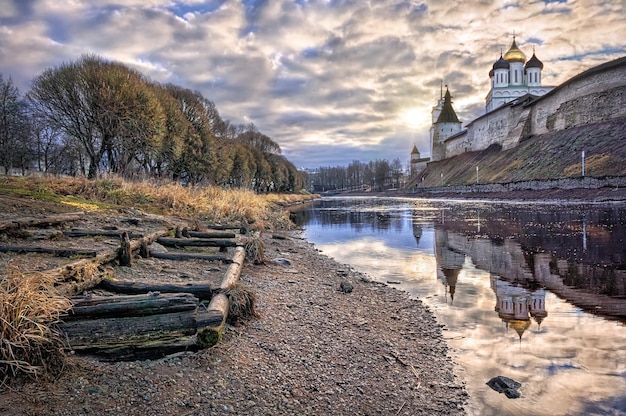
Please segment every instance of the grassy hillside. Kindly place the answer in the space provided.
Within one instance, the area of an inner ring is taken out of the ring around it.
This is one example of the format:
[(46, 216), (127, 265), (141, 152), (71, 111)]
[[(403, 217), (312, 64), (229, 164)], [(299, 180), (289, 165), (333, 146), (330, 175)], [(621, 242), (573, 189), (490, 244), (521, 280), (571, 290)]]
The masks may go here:
[(417, 179), (424, 177), (423, 185), (427, 187), (476, 183), (476, 166), (478, 166), (478, 179), (480, 183), (502, 183), (533, 179), (549, 179), (581, 176), (581, 152), (585, 150), (585, 175), (597, 177), (616, 175), (626, 175), (626, 120), (621, 120), (578, 127), (544, 135), (527, 138), (513, 149), (503, 150), (498, 146), (492, 146), (484, 151), (470, 152), (441, 161), (430, 163)]

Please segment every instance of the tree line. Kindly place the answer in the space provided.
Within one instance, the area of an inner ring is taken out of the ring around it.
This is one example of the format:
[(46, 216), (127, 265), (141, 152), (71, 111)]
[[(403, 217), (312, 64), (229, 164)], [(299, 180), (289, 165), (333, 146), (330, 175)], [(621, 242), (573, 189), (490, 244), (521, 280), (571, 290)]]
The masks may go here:
[(384, 159), (371, 161), (367, 163), (361, 162), (357, 160), (352, 161), (347, 167), (342, 166), (328, 167), (320, 167), (309, 173), (309, 177), (310, 185), (315, 192), (337, 191), (381, 191), (396, 188), (400, 188), (405, 177), (403, 166), (401, 160), (397, 158), (390, 162)]
[(188, 184), (204, 184), (253, 188), (257, 190), (296, 191), (306, 187), (303, 176), (281, 153), (281, 147), (253, 125), (237, 125), (222, 119), (214, 103), (197, 92), (176, 85), (157, 83), (121, 63), (107, 60), (95, 55), (83, 55), (80, 59), (45, 70), (33, 79), (31, 89), (22, 96), (11, 78), (0, 75), (0, 163), (6, 174), (15, 169), (25, 172), (32, 169), (48, 174), (82, 175), (93, 179), (104, 173), (112, 173), (131, 180), (151, 178), (176, 181)]

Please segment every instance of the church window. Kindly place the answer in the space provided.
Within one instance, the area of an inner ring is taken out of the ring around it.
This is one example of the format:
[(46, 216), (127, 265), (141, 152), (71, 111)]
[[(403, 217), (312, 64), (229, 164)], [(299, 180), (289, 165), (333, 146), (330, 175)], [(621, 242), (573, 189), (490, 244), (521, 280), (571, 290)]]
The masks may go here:
[(516, 70), (514, 71), (514, 75), (515, 83), (519, 82), (518, 81), (518, 74)]

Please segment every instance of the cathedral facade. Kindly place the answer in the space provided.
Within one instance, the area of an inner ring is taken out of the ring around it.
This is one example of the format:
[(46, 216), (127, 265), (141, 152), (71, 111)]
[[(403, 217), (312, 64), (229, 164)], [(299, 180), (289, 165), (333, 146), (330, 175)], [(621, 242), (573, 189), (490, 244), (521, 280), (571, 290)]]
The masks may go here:
[(555, 87), (549, 86), (542, 86), (542, 76), (543, 64), (537, 57), (533, 47), (533, 56), (526, 62), (526, 56), (518, 47), (514, 36), (511, 48), (494, 63), (489, 73), (491, 88), (486, 98), (486, 112), (490, 112), (503, 105), (525, 95), (529, 94), (533, 96), (542, 96), (550, 91)]

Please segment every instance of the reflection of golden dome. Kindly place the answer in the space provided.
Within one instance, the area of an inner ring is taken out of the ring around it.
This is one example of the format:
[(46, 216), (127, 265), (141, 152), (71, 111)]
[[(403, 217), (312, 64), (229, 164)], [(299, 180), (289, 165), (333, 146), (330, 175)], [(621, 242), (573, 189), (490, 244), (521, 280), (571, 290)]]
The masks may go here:
[(524, 53), (517, 47), (516, 42), (514, 37), (511, 47), (506, 53), (503, 57), (505, 61), (510, 62), (518, 62), (525, 63), (526, 61), (526, 57)]
[(518, 334), (521, 340), (521, 338), (525, 330), (531, 325), (531, 321), (529, 320), (518, 320), (514, 319), (509, 321), (509, 327), (513, 328)]

